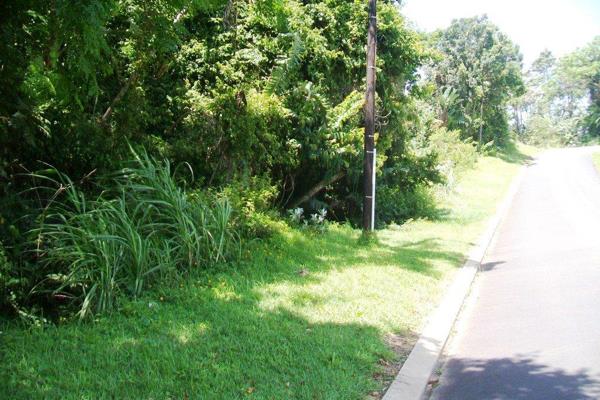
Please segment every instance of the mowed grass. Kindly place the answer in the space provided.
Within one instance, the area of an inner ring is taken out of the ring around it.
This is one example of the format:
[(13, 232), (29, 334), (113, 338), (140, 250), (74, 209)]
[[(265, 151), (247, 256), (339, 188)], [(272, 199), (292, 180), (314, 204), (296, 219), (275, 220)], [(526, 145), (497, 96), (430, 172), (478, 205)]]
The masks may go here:
[(75, 323), (43, 328), (24, 328), (14, 324), (4, 324), (0, 337), (0, 399), (362, 399), (380, 392), (393, 371), (390, 365), (401, 362), (416, 339), (426, 316), (433, 308), (500, 201), (524, 158), (495, 158), (487, 157), (480, 160), (442, 204), (443, 215), (436, 221), (415, 221), (380, 231), (378, 244), (358, 245), (360, 232), (347, 226), (333, 225), (324, 234), (299, 231), (283, 226), (275, 238), (249, 246), (239, 265), (224, 267), (182, 282), (180, 287), (159, 290), (142, 299), (124, 304), (119, 312), (104, 316), (91, 323)]
[(598, 171), (600, 172), (600, 152), (597, 152), (592, 155), (592, 157), (593, 161)]

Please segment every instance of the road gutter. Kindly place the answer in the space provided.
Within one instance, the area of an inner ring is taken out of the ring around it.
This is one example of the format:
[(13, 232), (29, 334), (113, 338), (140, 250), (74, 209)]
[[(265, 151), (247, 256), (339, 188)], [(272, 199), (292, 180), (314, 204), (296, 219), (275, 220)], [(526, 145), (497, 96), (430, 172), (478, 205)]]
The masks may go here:
[(453, 326), (466, 298), (476, 274), (479, 269), (484, 256), (494, 237), (501, 222), (505, 217), (520, 186), (524, 173), (525, 167), (522, 167), (518, 174), (514, 179), (503, 201), (498, 206), (496, 212), (489, 222), (485, 231), (476, 244), (470, 251), (467, 260), (460, 269), (444, 296), (438, 308), (432, 313), (426, 326), (410, 354), (393, 382), (386, 392), (382, 400), (420, 400), (424, 394)]

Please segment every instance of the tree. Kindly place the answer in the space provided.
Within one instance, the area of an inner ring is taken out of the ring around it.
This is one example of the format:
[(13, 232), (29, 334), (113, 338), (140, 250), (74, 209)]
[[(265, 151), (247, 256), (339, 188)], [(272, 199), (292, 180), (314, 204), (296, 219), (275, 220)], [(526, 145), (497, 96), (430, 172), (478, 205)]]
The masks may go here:
[(465, 137), (473, 138), (481, 144), (492, 140), (497, 144), (503, 144), (508, 138), (507, 106), (510, 99), (520, 95), (524, 90), (521, 74), (521, 56), (518, 49), (486, 16), (455, 20), (446, 30), (435, 32), (432, 37), (433, 46), (439, 54), (429, 68), (430, 79), (442, 90), (450, 88), (457, 94), (459, 101), (455, 101), (448, 109), (448, 128), (462, 130)]
[(548, 111), (551, 101), (548, 97), (548, 91), (553, 79), (556, 67), (557, 61), (553, 54), (548, 50), (544, 50), (532, 64), (531, 68), (527, 71), (526, 78), (527, 92), (523, 95), (524, 101), (529, 113), (534, 114), (540, 114)]
[[(127, 155), (127, 142), (145, 146), (150, 153), (171, 159), (174, 163), (187, 162), (193, 167), (196, 185), (220, 187), (243, 177), (262, 175), (281, 189), (280, 205), (288, 206), (300, 200), (338, 207), (340, 218), (359, 215), (357, 182), (361, 173), (364, 72), (364, 37), (368, 21), (367, 4), (361, 0), (83, 0), (74, 5), (70, 1), (9, 0), (2, 3), (0, 87), (4, 96), (0, 105), (0, 173), (8, 178), (42, 160), (77, 178), (92, 170), (109, 171)], [(405, 88), (416, 79), (416, 71), (424, 56), (417, 35), (406, 27), (393, 0), (381, 0), (379, 7), (379, 46), (377, 68), (382, 72), (376, 95), (379, 114), (376, 123), (379, 154), (391, 169), (397, 159), (390, 154), (403, 148), (409, 139), (403, 126), (406, 116), (401, 107), (412, 100)]]
[(575, 85), (578, 94), (586, 99), (587, 106), (582, 119), (583, 135), (600, 137), (600, 36), (596, 36), (589, 44), (575, 51), (561, 60), (560, 76), (570, 76), (579, 83)]
[(527, 92), (520, 100), (526, 108), (528, 117), (525, 122), (526, 129), (522, 133), (525, 140), (538, 145), (561, 145), (576, 144), (591, 137), (600, 135), (599, 127), (600, 105), (598, 86), (600, 79), (600, 37), (596, 37), (591, 43), (556, 60), (549, 51), (543, 51), (533, 64), (527, 75)]

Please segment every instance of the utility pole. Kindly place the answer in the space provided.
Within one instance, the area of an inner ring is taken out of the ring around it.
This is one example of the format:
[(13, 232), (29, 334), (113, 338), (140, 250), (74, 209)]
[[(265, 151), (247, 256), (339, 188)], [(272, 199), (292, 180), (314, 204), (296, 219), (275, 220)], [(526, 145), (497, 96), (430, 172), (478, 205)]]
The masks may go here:
[(369, 0), (369, 19), (368, 30), (367, 53), (366, 88), (366, 96), (364, 112), (365, 125), (363, 174), (364, 184), (363, 211), (363, 230), (365, 232), (374, 230), (375, 215), (375, 168), (376, 156), (375, 141), (374, 137), (375, 133), (375, 99), (376, 77), (376, 49), (377, 45), (376, 38), (377, 29), (376, 8), (376, 0)]

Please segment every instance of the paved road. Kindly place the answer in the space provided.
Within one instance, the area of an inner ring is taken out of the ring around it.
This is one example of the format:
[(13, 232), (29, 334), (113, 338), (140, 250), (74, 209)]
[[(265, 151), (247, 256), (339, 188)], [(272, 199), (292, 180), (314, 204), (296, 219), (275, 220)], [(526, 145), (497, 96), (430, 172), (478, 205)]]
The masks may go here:
[(600, 399), (600, 178), (591, 161), (592, 148), (550, 150), (538, 157), (526, 171), (521, 185), (509, 212), (487, 254), (469, 299), (456, 327), (457, 332), (449, 344), (448, 357), (438, 386), (431, 397), (437, 400)]

